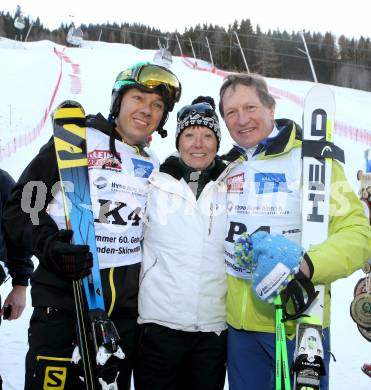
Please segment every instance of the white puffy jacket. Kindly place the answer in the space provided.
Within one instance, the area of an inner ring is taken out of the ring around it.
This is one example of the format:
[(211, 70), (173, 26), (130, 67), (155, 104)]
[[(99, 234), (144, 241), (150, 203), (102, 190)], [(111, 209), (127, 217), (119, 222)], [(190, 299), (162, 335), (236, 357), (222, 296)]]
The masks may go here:
[(140, 280), (139, 303), (139, 323), (156, 323), (174, 329), (188, 331), (220, 332), (226, 328), (225, 300), (226, 296), (226, 270), (223, 257), (226, 226), (226, 186), (222, 180), (226, 175), (226, 169), (215, 181), (209, 181), (197, 199), (184, 179), (178, 180), (163, 172), (154, 171), (149, 179), (150, 183), (143, 243), (143, 259)]

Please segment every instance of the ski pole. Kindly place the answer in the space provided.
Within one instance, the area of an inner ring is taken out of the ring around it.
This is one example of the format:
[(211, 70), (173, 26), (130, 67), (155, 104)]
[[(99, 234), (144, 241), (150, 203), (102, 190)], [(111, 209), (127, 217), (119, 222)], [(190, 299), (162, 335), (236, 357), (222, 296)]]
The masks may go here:
[(286, 339), (285, 326), (281, 319), (283, 319), (282, 308), (281, 296), (279, 295), (275, 298), (274, 303), (276, 310), (276, 390), (281, 390), (282, 384), (282, 373), (283, 371), (284, 385), (285, 390), (291, 390), (291, 386), (290, 379), (288, 363), (287, 350)]
[(281, 325), (280, 325), (282, 317), (282, 313), (281, 300), (280, 296), (277, 296), (274, 301), (275, 306), (276, 310), (276, 365), (275, 369), (276, 373), (275, 377), (276, 383), (276, 390), (281, 390), (282, 378), (281, 373), (282, 375), (282, 369), (281, 342), (281, 333), (280, 329)]

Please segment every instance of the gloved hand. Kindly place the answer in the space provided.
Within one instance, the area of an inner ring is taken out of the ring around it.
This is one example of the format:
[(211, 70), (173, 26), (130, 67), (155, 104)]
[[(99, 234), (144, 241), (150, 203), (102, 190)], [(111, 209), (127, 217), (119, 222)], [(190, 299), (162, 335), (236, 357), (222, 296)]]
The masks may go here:
[(235, 242), (235, 255), (237, 263), (243, 268), (252, 273), (252, 287), (257, 297), (263, 301), (272, 302), (277, 295), (283, 290), (294, 277), (298, 270), (303, 257), (303, 248), (294, 242), (280, 235), (272, 235), (266, 232), (259, 231), (250, 236), (245, 233)]
[[(283, 311), (283, 321), (291, 320), (295, 320), (306, 315), (304, 314), (317, 296), (319, 292), (315, 290), (314, 286), (310, 279), (300, 270), (294, 275), (294, 278), (290, 281), (285, 289), (281, 293), (281, 303)], [(304, 255), (304, 261), (310, 261), (307, 255)], [(293, 305), (288, 305), (290, 301)]]
[(67, 279), (78, 280), (90, 274), (93, 263), (93, 258), (88, 245), (77, 245), (70, 243), (73, 235), (73, 230), (60, 230), (51, 238), (47, 244), (47, 255), (50, 266), (55, 273)]

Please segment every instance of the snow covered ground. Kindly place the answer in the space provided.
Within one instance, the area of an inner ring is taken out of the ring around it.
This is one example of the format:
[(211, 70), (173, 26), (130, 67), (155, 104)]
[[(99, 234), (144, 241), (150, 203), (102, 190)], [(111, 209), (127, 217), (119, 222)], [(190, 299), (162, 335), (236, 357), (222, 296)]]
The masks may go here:
[[(101, 112), (107, 116), (110, 102), (111, 89), (116, 75), (125, 68), (139, 61), (152, 61), (155, 52), (150, 50), (140, 50), (130, 45), (112, 44), (101, 42), (84, 42), (82, 48), (68, 48), (45, 41), (24, 44), (0, 38), (0, 167), (8, 171), (16, 180), (27, 164), (51, 135), (49, 113), (57, 104), (66, 99), (76, 100), (83, 104), (87, 113)], [(365, 362), (371, 362), (371, 345), (359, 333), (349, 314), (349, 305), (352, 299), (354, 285), (362, 275), (361, 270), (348, 278), (334, 283), (332, 294), (332, 349), (337, 361), (331, 363), (330, 389), (343, 390), (351, 388), (358, 390), (371, 390), (371, 379), (360, 371), (360, 366)], [(345, 171), (354, 190), (359, 190), (356, 175), (357, 169), (364, 169), (364, 151), (371, 146), (370, 138), (371, 130), (371, 93), (336, 87), (332, 87), (337, 100), (337, 120), (335, 126), (335, 142), (345, 149), (347, 162)], [(23, 388), (24, 356), (27, 349), (27, 330), (29, 317), (32, 310), (29, 294), (27, 307), (21, 319), (12, 322), (3, 321), (0, 328), (0, 372), (4, 380), (4, 390), (19, 390)], [(179, 57), (174, 57), (172, 69), (180, 78), (183, 88), (182, 98), (176, 109), (190, 102), (199, 95), (212, 95), (218, 103), (218, 93), (222, 80), (220, 74), (201, 61), (196, 62), (203, 71), (189, 66), (189, 62)], [(309, 82), (273, 79), (268, 79), (271, 90), (277, 99), (276, 117), (287, 117), (301, 123), (303, 97), (313, 84)], [(152, 146), (161, 160), (174, 150), (174, 135), (176, 124), (176, 115), (172, 112), (166, 127), (170, 135), (164, 140), (155, 134)], [(232, 143), (223, 123), (221, 152), (227, 151)], [(0, 290), (4, 299), (12, 286), (9, 280)]]

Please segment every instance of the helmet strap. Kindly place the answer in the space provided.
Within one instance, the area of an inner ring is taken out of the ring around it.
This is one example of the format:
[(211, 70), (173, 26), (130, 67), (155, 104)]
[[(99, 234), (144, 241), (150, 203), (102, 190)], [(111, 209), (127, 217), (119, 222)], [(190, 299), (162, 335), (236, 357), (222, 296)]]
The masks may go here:
[(159, 134), (160, 134), (161, 138), (166, 138), (168, 133), (167, 130), (163, 129), (163, 127), (166, 122), (168, 118), (169, 114), (167, 107), (166, 107), (164, 111), (164, 113), (156, 130)]

